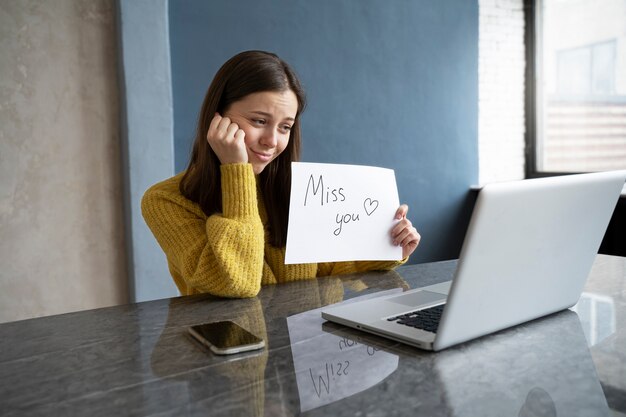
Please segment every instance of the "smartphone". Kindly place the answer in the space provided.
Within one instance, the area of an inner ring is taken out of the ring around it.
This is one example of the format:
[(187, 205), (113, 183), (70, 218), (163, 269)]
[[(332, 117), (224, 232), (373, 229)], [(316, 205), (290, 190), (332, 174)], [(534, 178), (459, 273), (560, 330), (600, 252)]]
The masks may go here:
[(264, 340), (256, 336), (232, 321), (221, 321), (194, 325), (190, 327), (189, 331), (194, 338), (211, 349), (216, 354), (221, 355), (225, 355), (260, 349), (265, 346)]

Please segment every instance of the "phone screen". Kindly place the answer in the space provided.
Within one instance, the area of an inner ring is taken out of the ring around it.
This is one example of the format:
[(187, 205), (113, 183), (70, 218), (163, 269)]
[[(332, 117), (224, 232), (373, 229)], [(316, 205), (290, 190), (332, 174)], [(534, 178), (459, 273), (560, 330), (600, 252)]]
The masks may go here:
[(228, 354), (263, 348), (265, 344), (263, 340), (231, 321), (221, 321), (219, 322), (207, 323), (191, 326), (189, 330), (192, 335), (201, 342), (206, 345), (214, 352), (218, 354)]

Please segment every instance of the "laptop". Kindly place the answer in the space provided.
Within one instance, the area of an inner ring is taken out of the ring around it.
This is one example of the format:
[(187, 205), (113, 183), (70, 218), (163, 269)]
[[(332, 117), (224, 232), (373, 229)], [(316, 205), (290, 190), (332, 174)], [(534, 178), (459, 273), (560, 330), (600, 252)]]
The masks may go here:
[(613, 171), (486, 184), (479, 193), (465, 237), (453, 280), (388, 296), (324, 308), (321, 314), (324, 319), (408, 344), (423, 349), (436, 351), (571, 307), (579, 298), (626, 179), (626, 171)]

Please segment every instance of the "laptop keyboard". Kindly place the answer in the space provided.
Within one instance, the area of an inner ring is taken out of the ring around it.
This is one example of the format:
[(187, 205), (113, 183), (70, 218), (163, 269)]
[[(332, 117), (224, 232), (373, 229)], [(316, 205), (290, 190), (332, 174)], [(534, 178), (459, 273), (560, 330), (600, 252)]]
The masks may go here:
[(435, 333), (437, 331), (440, 319), (444, 309), (445, 304), (441, 304), (436, 306), (403, 314), (403, 315), (396, 316), (386, 319), (389, 321), (395, 321), (396, 323)]

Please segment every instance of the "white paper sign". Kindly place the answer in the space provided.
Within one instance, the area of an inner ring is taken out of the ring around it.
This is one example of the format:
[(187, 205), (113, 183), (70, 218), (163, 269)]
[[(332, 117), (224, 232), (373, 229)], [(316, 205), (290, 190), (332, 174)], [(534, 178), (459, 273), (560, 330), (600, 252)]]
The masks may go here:
[(292, 182), (285, 264), (364, 260), (400, 260), (402, 256), (402, 249), (393, 245), (390, 234), (392, 228), (397, 222), (394, 217), (399, 205), (398, 194), (394, 171), (390, 169), (365, 166), (293, 162), (292, 167)]

